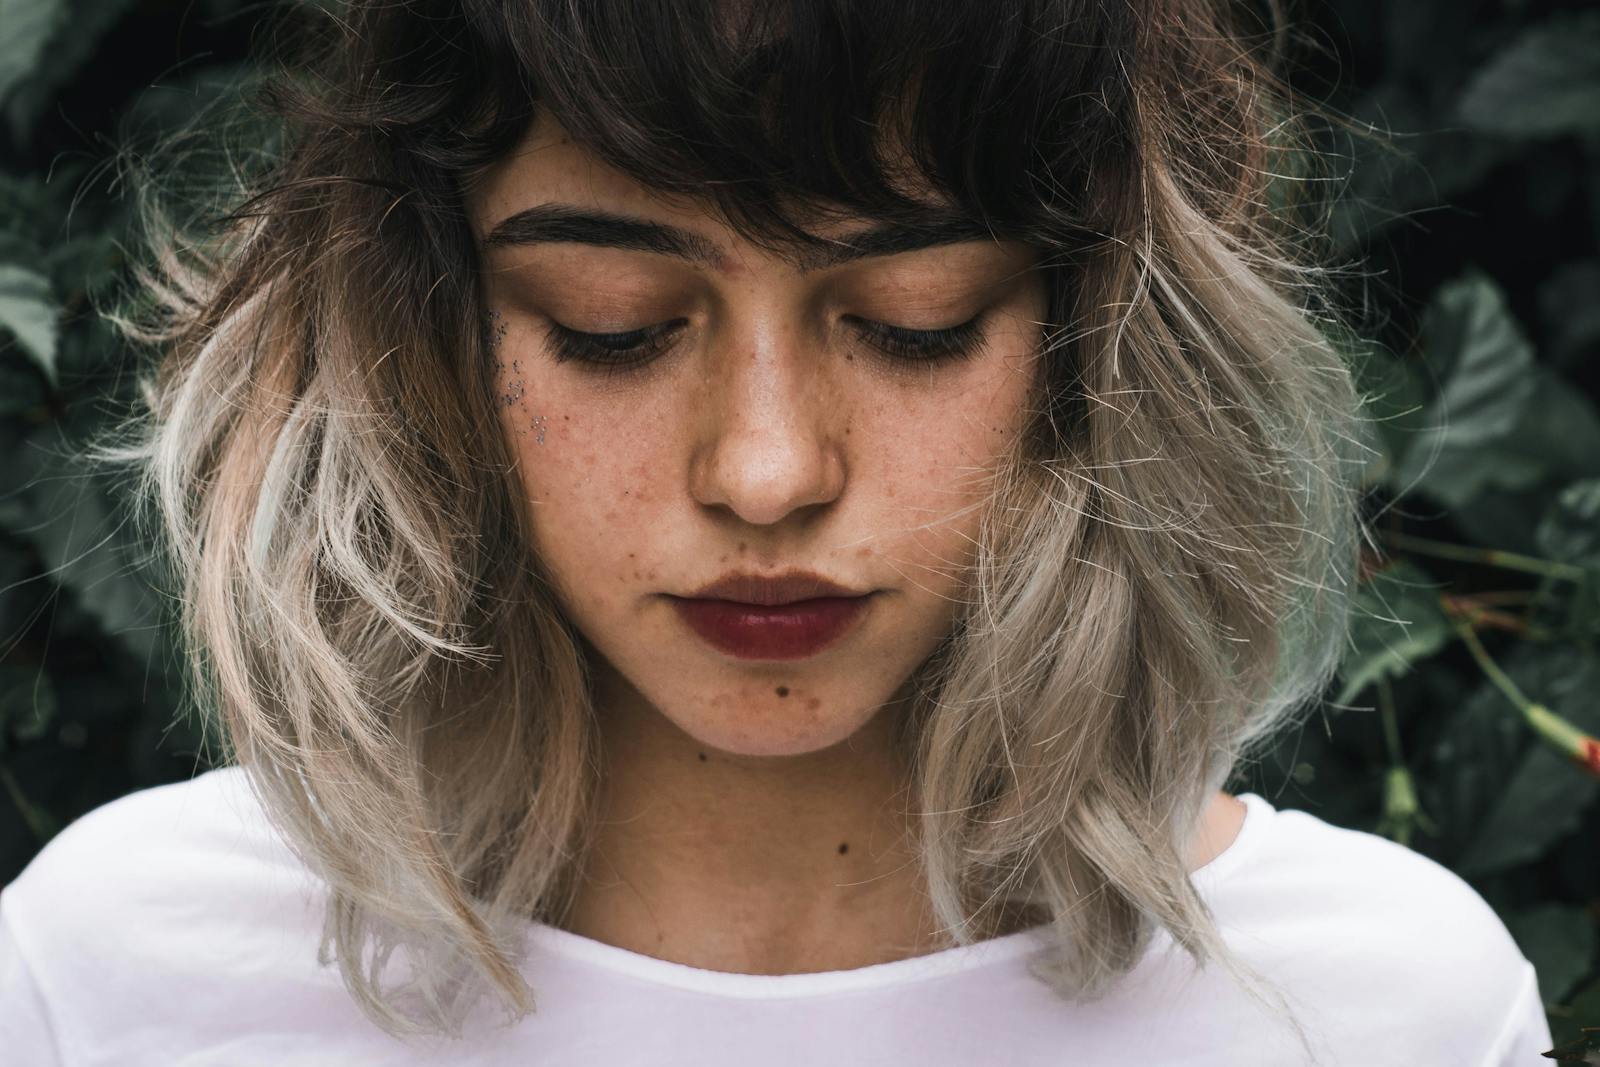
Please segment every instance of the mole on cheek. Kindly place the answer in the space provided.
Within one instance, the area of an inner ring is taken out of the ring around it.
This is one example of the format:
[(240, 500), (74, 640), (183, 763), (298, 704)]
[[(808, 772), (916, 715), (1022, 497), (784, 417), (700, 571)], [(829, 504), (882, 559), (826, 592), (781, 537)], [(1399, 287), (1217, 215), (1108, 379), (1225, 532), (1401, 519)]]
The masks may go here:
[(785, 686), (778, 686), (775, 691), (777, 696), (781, 698), (787, 697), (789, 694), (789, 689)]

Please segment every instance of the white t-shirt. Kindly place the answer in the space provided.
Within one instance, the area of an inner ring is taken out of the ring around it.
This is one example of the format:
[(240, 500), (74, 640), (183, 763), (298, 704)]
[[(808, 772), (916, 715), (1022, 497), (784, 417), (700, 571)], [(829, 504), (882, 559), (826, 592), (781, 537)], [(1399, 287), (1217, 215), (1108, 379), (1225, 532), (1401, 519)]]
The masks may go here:
[[(321, 915), (318, 886), (267, 824), (236, 767), (120, 798), (68, 826), (0, 896), (0, 1060), (12, 1067), (357, 1067), (428, 1064), (629, 1067), (633, 1065), (1061, 1065), (1162, 1064), (1177, 1067), (1281, 1067), (1308, 1062), (1298, 1045), (1215, 967), (1199, 972), (1164, 932), (1119, 989), (1097, 1003), (1076, 1007), (1056, 997), (1026, 966), (1040, 938), (1033, 930), (915, 958), (837, 972), (771, 976), (712, 972), (654, 958), (534, 923), (525, 967), (538, 1009), (509, 1030), (487, 999), (472, 1037), (407, 1046), (378, 1029), (357, 1010), (333, 968), (315, 962)], [(1247, 792), (1248, 812), (1238, 839), (1193, 877), (1234, 949), (1290, 997), (1327, 1067), (1536, 1067), (1552, 1044), (1533, 970), (1483, 899), (1448, 869), (1379, 836), (1338, 828)]]

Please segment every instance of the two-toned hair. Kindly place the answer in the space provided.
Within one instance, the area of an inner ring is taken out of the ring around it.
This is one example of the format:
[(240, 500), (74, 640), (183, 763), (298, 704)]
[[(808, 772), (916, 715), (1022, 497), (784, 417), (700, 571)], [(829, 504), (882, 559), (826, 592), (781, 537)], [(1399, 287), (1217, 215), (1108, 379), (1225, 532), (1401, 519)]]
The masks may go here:
[[(1275, 63), (1283, 33), (1218, 0), (920, 0), (902, 3), (573, 0), (346, 0), (297, 12), (263, 102), (273, 139), (223, 186), (221, 225), (180, 226), (150, 185), (150, 265), (124, 324), (155, 353), (142, 410), (107, 454), (136, 465), (171, 566), (200, 702), (287, 840), (330, 888), (323, 948), (366, 1013), (393, 1033), (457, 1030), (478, 994), (493, 991), (515, 1017), (538, 1006), (517, 964), (526, 921), (562, 922), (594, 825), (597, 759), (585, 643), (564, 615), (530, 540), (525, 501), (500, 432), (467, 189), (547, 108), (581, 146), (651, 189), (693, 197), (758, 245), (791, 250), (813, 241), (793, 212), (820, 205), (879, 220), (916, 215), (908, 173), (1000, 236), (1041, 247), (1050, 296), (1041, 390), (1018, 448), (994, 470), (977, 553), (955, 629), (911, 679), (901, 725), (931, 902), (953, 946), (987, 936), (1010, 920), (1049, 926), (1037, 974), (1068, 1000), (1100, 997), (1141, 958), (1162, 926), (1198, 962), (1217, 960), (1248, 984), (1186, 872), (1184, 847), (1204, 806), (1238, 763), (1315, 701), (1338, 664), (1360, 546), (1361, 401), (1327, 327), (1336, 324), (1309, 182), (1317, 162)], [(388, 969), (394, 949), (406, 955), (403, 984)]]

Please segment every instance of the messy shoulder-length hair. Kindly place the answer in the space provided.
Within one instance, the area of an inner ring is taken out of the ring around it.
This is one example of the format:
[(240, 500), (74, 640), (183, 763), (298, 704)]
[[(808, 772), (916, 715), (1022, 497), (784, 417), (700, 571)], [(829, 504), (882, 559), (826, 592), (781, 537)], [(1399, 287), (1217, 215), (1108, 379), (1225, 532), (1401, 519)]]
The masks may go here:
[(594, 828), (598, 745), (585, 641), (564, 615), (530, 539), (526, 502), (499, 424), (476, 245), (463, 206), (471, 184), (547, 111), (587, 150), (653, 190), (693, 198), (760, 247), (792, 251), (819, 240), (798, 223), (810, 207), (893, 221), (926, 211), (911, 187), (930, 188), (996, 235), (1041, 247), (1050, 298), (1029, 428), (996, 470), (957, 624), (911, 679), (899, 729), (931, 902), (953, 948), (1023, 921), (1049, 934), (1034, 972), (1065, 998), (1089, 1002), (1109, 991), (1165, 930), (1200, 965), (1217, 959), (1246, 987), (1260, 977), (1231, 955), (1188, 875), (1182, 850), (1213, 791), (1324, 690), (1339, 660), (1365, 526), (1358, 487), (1365, 422), (1350, 372), (1329, 336), (1337, 320), (1307, 187), (1316, 172), (1308, 128), (1277, 68), (1287, 38), (1278, 11), (1209, 0), (790, 1), (344, 0), (296, 6), (254, 110), (271, 128), (203, 227), (148, 198), (149, 265), (122, 322), (154, 355), (119, 455), (133, 461), (175, 586), (199, 701), (285, 839), (329, 888), (320, 959), (335, 961), (360, 1008), (392, 1034), (459, 1033), (472, 1003), (493, 992), (514, 1020), (538, 1007), (522, 968), (528, 922), (562, 923)]

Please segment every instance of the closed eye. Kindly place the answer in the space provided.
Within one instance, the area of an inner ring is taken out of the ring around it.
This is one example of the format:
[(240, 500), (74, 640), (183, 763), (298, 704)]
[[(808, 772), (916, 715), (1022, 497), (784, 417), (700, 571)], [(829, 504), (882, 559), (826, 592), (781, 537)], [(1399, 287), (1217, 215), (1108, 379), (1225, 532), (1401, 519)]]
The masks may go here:
[[(688, 322), (682, 319), (615, 334), (575, 331), (552, 321), (546, 336), (558, 362), (575, 361), (613, 373), (642, 366), (670, 346), (672, 340)], [(919, 364), (928, 364), (972, 357), (982, 344), (986, 311), (963, 323), (933, 330), (917, 330), (853, 316), (842, 317), (851, 324), (863, 342), (882, 354), (896, 360)]]

